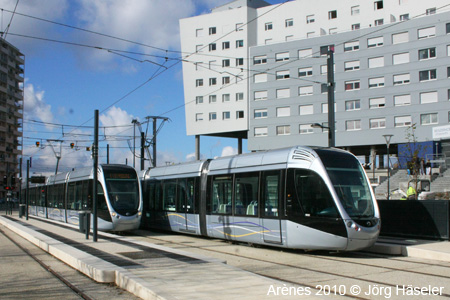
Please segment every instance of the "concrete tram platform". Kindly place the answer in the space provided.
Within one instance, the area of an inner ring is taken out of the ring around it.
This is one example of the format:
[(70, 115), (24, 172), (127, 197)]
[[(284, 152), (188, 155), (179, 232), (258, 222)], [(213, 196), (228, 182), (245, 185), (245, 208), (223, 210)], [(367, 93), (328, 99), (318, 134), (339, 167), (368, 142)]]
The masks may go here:
[[(191, 253), (107, 233), (99, 232), (97, 242), (93, 242), (91, 235), (89, 239), (75, 226), (32, 217), (28, 219), (20, 218), (15, 211), (12, 216), (0, 216), (0, 224), (24, 238), (97, 282), (114, 283), (118, 286), (143, 299), (248, 299), (275, 298), (283, 294), (283, 299), (297, 299), (301, 298), (314, 299), (313, 295), (298, 295), (301, 287), (261, 276), (227, 265), (226, 262)], [(289, 294), (285, 294), (286, 288), (292, 288)]]

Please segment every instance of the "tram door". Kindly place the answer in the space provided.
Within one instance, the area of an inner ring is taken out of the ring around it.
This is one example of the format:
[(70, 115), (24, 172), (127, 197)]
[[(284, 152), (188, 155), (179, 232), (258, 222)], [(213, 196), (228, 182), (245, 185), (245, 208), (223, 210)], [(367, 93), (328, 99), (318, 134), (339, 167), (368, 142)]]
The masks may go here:
[(273, 243), (282, 243), (282, 232), (280, 214), (281, 185), (281, 171), (267, 171), (262, 173), (261, 183), (262, 190), (261, 205), (262, 207), (261, 212), (263, 231), (264, 242)]
[(180, 221), (180, 231), (195, 232), (197, 221), (195, 220), (194, 209), (195, 185), (195, 178), (188, 178), (186, 179), (179, 179), (178, 182), (177, 194), (178, 196), (178, 211), (181, 216)]

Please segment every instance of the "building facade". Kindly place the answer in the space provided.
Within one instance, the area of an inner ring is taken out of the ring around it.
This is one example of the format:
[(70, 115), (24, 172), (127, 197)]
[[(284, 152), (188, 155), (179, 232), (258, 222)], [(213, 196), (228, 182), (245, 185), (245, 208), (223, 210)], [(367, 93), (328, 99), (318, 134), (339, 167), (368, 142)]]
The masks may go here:
[(14, 46), (2, 39), (1, 38), (0, 57), (0, 151), (0, 176), (4, 181), (1, 189), (0, 198), (6, 198), (6, 192), (4, 188), (6, 178), (6, 185), (15, 187), (14, 191), (17, 191), (19, 186), (18, 174), (19, 170), (19, 157), (22, 153), (22, 137), (23, 107), (24, 93), (23, 89), (24, 77), (24, 67), (25, 59), (23, 54)]
[[(236, 1), (224, 6), (228, 9), (188, 19), (182, 26), (182, 38), (183, 52), (194, 53), (193, 58), (223, 61), (213, 71), (210, 64), (201, 70), (195, 68), (196, 61), (183, 63), (186, 109), (186, 121), (187, 131), (189, 135), (216, 134), (224, 130), (232, 133), (235, 113), (239, 109), (243, 109), (244, 117), (240, 123), (239, 131), (248, 131), (248, 150), (256, 151), (300, 144), (326, 146), (328, 142), (327, 135), (327, 50), (331, 45), (334, 50), (335, 130), (336, 146), (349, 149), (356, 154), (374, 157), (387, 151), (383, 134), (393, 134), (391, 143), (396, 144), (406, 143), (406, 129), (416, 124), (415, 137), (423, 142), (432, 140), (433, 128), (448, 125), (450, 120), (450, 93), (449, 87), (450, 65), (450, 15), (447, 11), (449, 4), (441, 0), (423, 2), (408, 0), (359, 1), (355, 0), (335, 1), (326, 0), (310, 1), (298, 0), (279, 5), (263, 5), (252, 8), (242, 5), (247, 1)], [(233, 60), (233, 53), (224, 51), (215, 53), (209, 48), (202, 48), (206, 53), (199, 53), (193, 44), (204, 45), (208, 43), (221, 44), (240, 33), (247, 36), (243, 48), (244, 66), (240, 83), (222, 86), (205, 93), (195, 85), (197, 79), (202, 79), (207, 86), (214, 73), (224, 75), (229, 67), (223, 60)], [(230, 119), (218, 114), (216, 119), (207, 118), (215, 108), (204, 97), (210, 93), (236, 93), (239, 85), (244, 96), (242, 104), (232, 99), (221, 103), (223, 109), (230, 111)], [(217, 34), (214, 41), (202, 41), (192, 35), (199, 29), (207, 30), (215, 26), (229, 29), (239, 23), (247, 25), (227, 35), (227, 30)], [(325, 129), (312, 128), (313, 123), (320, 123)], [(252, 12), (251, 16), (238, 13), (242, 9)], [(192, 100), (203, 95), (203, 103)]]

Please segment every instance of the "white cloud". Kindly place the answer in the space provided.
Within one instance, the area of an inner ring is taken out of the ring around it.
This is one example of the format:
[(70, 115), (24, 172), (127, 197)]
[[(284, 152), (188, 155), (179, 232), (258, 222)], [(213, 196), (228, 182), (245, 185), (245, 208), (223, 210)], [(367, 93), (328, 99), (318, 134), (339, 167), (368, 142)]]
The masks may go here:
[(26, 82), (24, 92), (24, 119), (37, 119), (43, 122), (53, 122), (53, 115), (51, 110), (51, 106), (45, 102), (44, 98), (45, 92), (40, 90), (36, 90), (33, 84), (27, 83)]
[(221, 157), (235, 155), (238, 153), (237, 149), (234, 148), (230, 146), (227, 146), (222, 149)]

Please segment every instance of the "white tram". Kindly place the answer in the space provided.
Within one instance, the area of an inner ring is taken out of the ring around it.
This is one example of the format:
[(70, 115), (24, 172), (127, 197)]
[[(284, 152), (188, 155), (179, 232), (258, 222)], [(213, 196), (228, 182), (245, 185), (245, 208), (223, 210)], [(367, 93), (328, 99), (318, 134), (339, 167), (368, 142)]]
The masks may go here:
[(236, 241), (292, 248), (312, 250), (321, 249), (351, 251), (368, 247), (374, 244), (378, 237), (381, 225), (378, 207), (366, 173), (355, 156), (343, 150), (326, 148), (297, 147), (266, 151), (150, 169), (142, 174), (144, 210), (142, 224), (143, 228), (155, 228)]
[[(28, 210), (29, 214), (73, 224), (79, 225), (79, 212), (84, 211), (92, 212), (93, 172), (93, 167), (88, 167), (50, 176), (45, 184), (37, 185), (30, 184), (27, 193), (26, 184), (22, 186), (23, 200), (28, 193)], [(140, 225), (142, 212), (142, 197), (140, 181), (134, 168), (123, 165), (99, 165), (97, 173), (98, 177), (97, 197), (98, 229), (104, 231), (124, 231), (137, 229)], [(94, 222), (90, 221), (91, 227)]]

